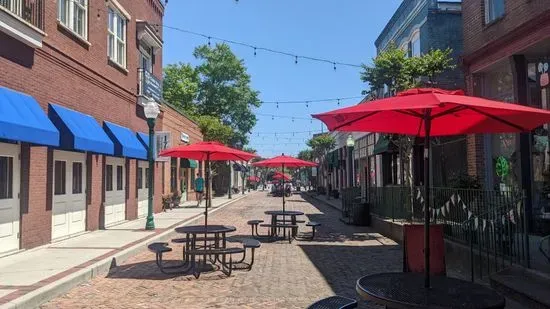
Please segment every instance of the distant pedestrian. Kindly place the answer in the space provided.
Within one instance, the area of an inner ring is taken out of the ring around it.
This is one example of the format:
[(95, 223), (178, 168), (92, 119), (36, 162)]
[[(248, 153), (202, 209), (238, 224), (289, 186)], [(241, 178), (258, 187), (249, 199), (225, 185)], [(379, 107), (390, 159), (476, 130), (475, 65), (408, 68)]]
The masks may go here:
[(198, 203), (197, 206), (200, 207), (203, 198), (204, 188), (204, 180), (198, 172), (195, 181), (195, 188), (196, 198)]

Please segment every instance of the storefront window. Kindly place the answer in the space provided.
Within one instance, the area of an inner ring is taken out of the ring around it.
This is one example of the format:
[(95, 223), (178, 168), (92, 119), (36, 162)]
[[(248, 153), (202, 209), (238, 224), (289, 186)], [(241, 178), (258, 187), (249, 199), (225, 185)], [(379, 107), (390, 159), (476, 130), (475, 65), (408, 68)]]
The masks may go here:
[(170, 180), (170, 192), (175, 192), (177, 187), (177, 158), (171, 158)]
[[(491, 162), (491, 166), (486, 167), (492, 175), (494, 189), (501, 190), (520, 189), (520, 164), (519, 141), (517, 134), (490, 134)], [(514, 88), (513, 77), (510, 63), (506, 61), (497, 65), (486, 72), (482, 73), (482, 96), (491, 99), (507, 102), (514, 102)]]

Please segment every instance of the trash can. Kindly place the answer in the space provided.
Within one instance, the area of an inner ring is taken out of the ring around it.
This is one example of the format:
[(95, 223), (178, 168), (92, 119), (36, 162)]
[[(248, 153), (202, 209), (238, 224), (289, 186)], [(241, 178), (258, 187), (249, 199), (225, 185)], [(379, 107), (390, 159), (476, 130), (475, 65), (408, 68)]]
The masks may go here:
[(351, 224), (355, 225), (366, 226), (370, 226), (371, 222), (370, 213), (370, 208), (368, 203), (360, 198), (355, 198), (352, 203), (351, 216)]

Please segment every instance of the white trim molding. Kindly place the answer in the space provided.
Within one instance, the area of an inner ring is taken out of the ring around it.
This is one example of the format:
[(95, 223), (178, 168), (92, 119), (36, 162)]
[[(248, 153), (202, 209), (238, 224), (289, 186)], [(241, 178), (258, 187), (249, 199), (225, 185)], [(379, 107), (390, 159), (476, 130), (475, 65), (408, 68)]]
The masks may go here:
[(161, 49), (163, 45), (163, 41), (159, 38), (150, 24), (145, 21), (139, 20), (136, 21), (137, 27), (137, 39), (153, 49), (153, 53), (156, 54)]
[(106, 2), (107, 6), (111, 5), (112, 6), (117, 10), (129, 21), (131, 20), (131, 16), (120, 4), (117, 0), (109, 0), (107, 1)]
[(43, 39), (46, 35), (46, 33), (22, 19), (2, 6), (0, 6), (0, 30), (6, 34), (33, 48), (41, 48)]

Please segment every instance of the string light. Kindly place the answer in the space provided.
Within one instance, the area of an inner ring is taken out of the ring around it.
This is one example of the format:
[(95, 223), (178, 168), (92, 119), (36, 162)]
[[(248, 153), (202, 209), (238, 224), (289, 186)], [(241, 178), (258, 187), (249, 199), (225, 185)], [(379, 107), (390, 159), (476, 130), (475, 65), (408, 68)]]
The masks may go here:
[(333, 62), (333, 69), (336, 70), (336, 63)]
[(257, 54), (257, 50), (255, 46), (254, 48), (254, 56), (258, 55)]
[(293, 134), (303, 134), (310, 133), (308, 134), (315, 133), (321, 133), (324, 131), (317, 130), (311, 131), (313, 130), (309, 130), (307, 131), (295, 131), (279, 132), (281, 131), (275, 132), (268, 132), (262, 131), (256, 132), (256, 134), (265, 135), (275, 135), (280, 134), (278, 135)]
[(262, 47), (243, 42), (227, 39), (188, 30), (180, 28), (167, 25), (151, 24), (157, 26), (161, 26), (165, 28), (177, 31), (183, 33), (195, 36), (206, 38), (216, 40), (225, 43), (247, 47), (256, 50), (261, 50), (270, 53), (291, 57), (295, 58), (295, 64), (297, 64), (299, 58), (315, 62), (326, 63), (333, 64), (333, 69), (337, 65), (354, 68), (360, 69), (362, 65), (358, 64), (348, 63), (316, 57), (300, 55), (293, 53), (274, 49), (265, 47)]
[(340, 99), (337, 100), (337, 105), (340, 106)]
[(254, 115), (260, 116), (271, 117), (273, 121), (275, 118), (282, 119), (291, 119), (293, 122), (295, 119), (304, 120), (309, 120), (312, 122), (314, 118), (308, 117), (309, 118), (303, 117), (287, 116), (283, 115), (265, 114), (261, 113), (257, 113)]
[(208, 45), (210, 48), (211, 44), (211, 37), (208, 37)]
[(280, 104), (306, 104), (307, 107), (310, 103), (317, 103), (322, 102), (327, 103), (339, 101), (353, 100), (362, 99), (365, 97), (363, 96), (350, 96), (348, 97), (339, 97), (333, 98), (315, 99), (303, 100), (273, 101), (260, 101), (260, 103), (265, 104), (275, 104), (279, 105)]

